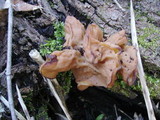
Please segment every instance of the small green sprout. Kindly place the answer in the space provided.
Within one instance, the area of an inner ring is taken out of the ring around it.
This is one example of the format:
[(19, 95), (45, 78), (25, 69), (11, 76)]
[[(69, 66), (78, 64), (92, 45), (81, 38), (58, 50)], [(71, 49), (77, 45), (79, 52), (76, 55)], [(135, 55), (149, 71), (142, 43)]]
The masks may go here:
[(103, 114), (101, 114), (97, 116), (96, 120), (103, 120), (103, 119), (105, 115)]

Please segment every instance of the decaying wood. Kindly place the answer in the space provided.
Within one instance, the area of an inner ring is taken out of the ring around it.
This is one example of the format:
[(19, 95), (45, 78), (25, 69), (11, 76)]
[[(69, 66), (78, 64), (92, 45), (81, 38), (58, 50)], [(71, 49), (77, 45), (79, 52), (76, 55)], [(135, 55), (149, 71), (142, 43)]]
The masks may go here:
[(22, 0), (13, 0), (12, 4), (13, 2), (13, 5), (12, 5), (15, 11), (31, 11), (39, 9), (41, 9), (41, 7), (40, 6), (32, 5), (27, 3)]

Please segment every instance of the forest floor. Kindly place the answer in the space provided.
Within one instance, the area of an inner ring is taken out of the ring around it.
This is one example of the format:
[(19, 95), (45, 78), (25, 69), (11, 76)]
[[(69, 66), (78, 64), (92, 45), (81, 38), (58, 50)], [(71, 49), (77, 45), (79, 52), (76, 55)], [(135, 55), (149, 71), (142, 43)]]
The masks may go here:
[[(41, 45), (45, 43), (48, 40), (56, 39), (55, 34), (56, 29), (55, 24), (59, 22), (65, 23), (65, 18), (69, 15), (76, 17), (79, 20), (87, 27), (88, 24), (95, 23), (103, 30), (105, 38), (120, 30), (125, 29), (127, 37), (130, 42), (131, 38), (130, 17), (130, 4), (129, 0), (117, 0), (124, 10), (120, 9), (113, 0), (44, 0), (40, 1), (36, 0), (24, 0), (28, 3), (34, 5), (41, 5), (44, 9), (27, 12), (14, 11), (14, 15), (12, 55), (12, 83), (15, 108), (24, 115), (20, 105), (18, 101), (15, 84), (17, 83), (20, 89), (22, 96), (31, 116), (35, 116), (35, 120), (62, 120), (56, 113), (63, 115), (65, 115), (54, 97), (51, 93), (45, 81), (39, 72), (39, 65), (29, 57), (29, 52), (33, 49), (41, 50)], [(110, 89), (99, 87), (91, 87), (83, 91), (78, 91), (73, 75), (68, 76), (62, 80), (59, 80), (63, 93), (67, 108), (73, 120), (140, 120), (148, 120), (147, 112), (138, 77), (137, 76), (137, 81), (134, 86), (130, 87), (119, 80), (116, 82), (114, 87)], [(160, 119), (160, 108), (158, 105), (160, 101), (160, 27), (160, 0), (134, 0), (134, 5), (136, 20), (136, 24), (141, 54), (148, 85), (150, 90), (152, 101), (157, 119)], [(6, 81), (4, 72), (6, 67), (7, 41), (5, 32), (7, 27), (7, 22), (3, 29), (0, 23), (0, 32), (3, 36), (0, 40), (0, 57), (1, 55), (0, 64), (0, 94), (7, 98), (7, 94)], [(5, 110), (6, 111), (0, 112), (0, 119), (5, 120), (11, 120), (9, 109), (2, 105)], [(103, 116), (102, 119), (99, 117)], [(1, 101), (0, 106), (1, 108)]]

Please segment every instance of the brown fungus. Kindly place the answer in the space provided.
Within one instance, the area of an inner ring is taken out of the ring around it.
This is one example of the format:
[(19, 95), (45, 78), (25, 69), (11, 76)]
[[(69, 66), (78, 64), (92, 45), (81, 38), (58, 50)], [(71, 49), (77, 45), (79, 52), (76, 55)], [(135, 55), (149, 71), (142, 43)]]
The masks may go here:
[(74, 50), (70, 50), (66, 49), (67, 50), (59, 51), (55, 51), (48, 56), (45, 63), (41, 65), (40, 69), (40, 73), (44, 76), (48, 78), (55, 78), (58, 73), (61, 72), (67, 71), (71, 69), (76, 66), (76, 60), (79, 58), (80, 54), (78, 51)]
[(101, 54), (99, 50), (100, 46), (100, 43), (103, 39), (103, 33), (101, 29), (95, 24), (91, 24), (89, 25), (88, 25), (85, 36), (84, 35), (83, 44), (83, 48), (85, 51), (84, 55), (87, 61), (94, 64), (98, 63), (98, 62), (101, 58)]
[(124, 49), (124, 53), (123, 51), (120, 55), (120, 59), (122, 63), (122, 68), (120, 72), (121, 72), (123, 79), (128, 85), (132, 85), (134, 82), (136, 78), (137, 72), (137, 64), (138, 60), (137, 62), (136, 49), (132, 46), (125, 46)]
[(101, 42), (102, 42), (103, 38), (103, 33), (101, 29), (100, 29), (98, 25), (94, 24), (89, 24), (91, 25), (88, 25), (86, 32), (86, 34), (90, 37), (95, 39)]
[(79, 85), (77, 85), (79, 90), (84, 90), (89, 87), (92, 86), (102, 86), (107, 87), (107, 82), (106, 84), (107, 80), (106, 82), (106, 77), (101, 75), (102, 74), (96, 71), (90, 67), (86, 66), (84, 66), (79, 68), (73, 69), (72, 70), (74, 75), (77, 83)]
[[(116, 79), (116, 74), (119, 72), (123, 77), (124, 81), (130, 85), (135, 81), (137, 72), (137, 62), (136, 49), (131, 46), (126, 46), (127, 40), (125, 35), (125, 31), (123, 30), (111, 36), (103, 43), (103, 33), (99, 27), (95, 24), (89, 24), (85, 32), (84, 26), (75, 18), (71, 16), (67, 16), (65, 23), (65, 36), (66, 42), (64, 43), (64, 47), (69, 47), (72, 49), (68, 50), (67, 49), (60, 51), (55, 51), (47, 58), (45, 63), (40, 67), (40, 71), (43, 76), (50, 78), (55, 78), (58, 73), (65, 71), (72, 70), (76, 80), (77, 85), (79, 90), (84, 90), (90, 86), (102, 86), (108, 88), (113, 86)], [(80, 54), (77, 48), (82, 48), (85, 54)]]
[(71, 16), (67, 16), (65, 23), (65, 28), (64, 26), (65, 32), (65, 37), (66, 41), (63, 46), (66, 47), (73, 47), (73, 48), (77, 46), (80, 46), (81, 47), (83, 43), (83, 37), (85, 32), (85, 28), (84, 27), (82, 23), (81, 25), (81, 22), (75, 18)]
[(122, 30), (110, 36), (106, 41), (107, 42), (111, 42), (113, 44), (121, 46), (121, 47), (127, 43), (128, 41), (125, 34), (125, 30)]

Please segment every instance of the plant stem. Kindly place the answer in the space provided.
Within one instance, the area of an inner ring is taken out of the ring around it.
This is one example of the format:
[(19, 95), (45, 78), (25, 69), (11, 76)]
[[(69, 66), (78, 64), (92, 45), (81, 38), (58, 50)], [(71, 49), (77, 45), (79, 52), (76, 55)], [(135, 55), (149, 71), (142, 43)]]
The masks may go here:
[(23, 112), (24, 112), (27, 119), (27, 120), (31, 120), (31, 118), (29, 114), (29, 112), (24, 102), (19, 89), (17, 84), (16, 83), (16, 88), (19, 102), (23, 110)]
[[(9, 108), (9, 103), (1, 94), (0, 99), (7, 108)], [(19, 113), (16, 109), (15, 112), (17, 116), (18, 119), (21, 120), (27, 120), (20, 114), (22, 113)]]
[(119, 1), (115, 0), (114, 1), (117, 5), (123, 12), (126, 11), (123, 7), (122, 9), (122, 6), (117, 2)]
[(7, 46), (7, 62), (6, 75), (7, 85), (8, 97), (9, 105), (11, 113), (12, 120), (17, 120), (15, 113), (15, 111), (13, 101), (12, 89), (11, 74), (11, 67), (12, 61), (11, 63), (12, 59), (12, 37), (13, 21), (13, 10), (11, 4), (11, 0), (8, 0), (9, 11), (8, 12), (8, 31)]
[(132, 43), (133, 45), (137, 50), (138, 66), (138, 71), (139, 75), (142, 88), (142, 90), (143, 94), (147, 109), (148, 115), (149, 120), (156, 120), (155, 115), (153, 109), (152, 103), (151, 102), (149, 90), (146, 83), (144, 70), (143, 69), (141, 58), (139, 48), (138, 46), (137, 35), (135, 23), (135, 19), (133, 5), (132, 0), (130, 0), (130, 4), (131, 20), (131, 27), (132, 39)]

